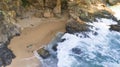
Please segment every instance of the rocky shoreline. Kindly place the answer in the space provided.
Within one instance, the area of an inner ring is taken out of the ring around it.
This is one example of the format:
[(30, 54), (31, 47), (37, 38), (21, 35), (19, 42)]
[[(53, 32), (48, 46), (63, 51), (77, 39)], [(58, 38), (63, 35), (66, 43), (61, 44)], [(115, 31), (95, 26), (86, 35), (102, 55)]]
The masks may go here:
[[(87, 38), (87, 37), (89, 38), (86, 33), (87, 32), (92, 32), (93, 35), (98, 35), (98, 33), (91, 30), (92, 29), (96, 27), (93, 26), (88, 24), (91, 23), (96, 22), (97, 24), (99, 18), (100, 19), (107, 19), (112, 21), (113, 22), (117, 22), (117, 24), (110, 25), (110, 26), (109, 30), (112, 31), (114, 31), (119, 32), (120, 30), (120, 24), (119, 26), (120, 20), (117, 19), (113, 14), (106, 10), (100, 10), (94, 13), (89, 15), (88, 13), (88, 15), (84, 17), (81, 17), (77, 16), (80, 18), (76, 18), (78, 19), (72, 17), (74, 15), (70, 16), (73, 18), (70, 19), (66, 25), (66, 30), (65, 34), (66, 33), (72, 34), (78, 36), (77, 33), (81, 33), (85, 36), (82, 38)], [(44, 64), (42, 65), (46, 65), (49, 61), (45, 61), (48, 59), (52, 59), (54, 56), (54, 60), (51, 61), (55, 62), (53, 61), (58, 60), (56, 51), (57, 51), (57, 47), (59, 42), (64, 42), (65, 40), (66, 39), (61, 39), (62, 35), (60, 38), (55, 37), (60, 40), (58, 41), (55, 40), (57, 39), (54, 40), (55, 44), (51, 42), (51, 43), (46, 46), (45, 46), (42, 48), (38, 50), (38, 53), (41, 59), (41, 62)], [(76, 54), (80, 54), (81, 52), (81, 50), (76, 48), (71, 51), (75, 52)], [(42, 66), (44, 67), (56, 67), (57, 63), (56, 63), (52, 66), (52, 63), (51, 66)], [(51, 54), (52, 51), (50, 50), (52, 50), (56, 53), (55, 54)], [(51, 48), (47, 46), (52, 46), (52, 48)], [(55, 49), (52, 49), (53, 47)], [(53, 56), (52, 58), (50, 57)], [(105, 23), (104, 21), (103, 23)], [(46, 47), (48, 48), (45, 48)]]
[(11, 64), (13, 58), (15, 58), (15, 56), (11, 50), (11, 49), (8, 48), (8, 46), (10, 42), (11, 39), (15, 36), (19, 36), (20, 34), (20, 29), (15, 25), (6, 21), (6, 19), (4, 17), (3, 13), (0, 13), (0, 67), (9, 65), (10, 64)]
[[(20, 28), (15, 24), (17, 23), (16, 18), (20, 18), (21, 19), (27, 18), (33, 16), (41, 18), (42, 17), (46, 18), (57, 17), (59, 18), (63, 16), (61, 15), (64, 14), (66, 12), (69, 17), (68, 23), (66, 25), (66, 33), (75, 34), (73, 33), (82, 32), (91, 32), (91, 30), (90, 30), (93, 26), (87, 24), (92, 22), (99, 21), (96, 19), (103, 19), (101, 18), (110, 19), (118, 23), (115, 25), (110, 25), (110, 30), (118, 31), (119, 33), (120, 25), (120, 20), (114, 17), (113, 12), (107, 7), (108, 3), (110, 5), (114, 5), (120, 2), (119, 0), (104, 0), (106, 1), (100, 0), (96, 1), (96, 0), (61, 0), (41, 0), (42, 1), (37, 0), (31, 1), (33, 0), (17, 0), (13, 2), (11, 1), (7, 1), (1, 0), (0, 14), (0, 52), (0, 67), (3, 66), (5, 66), (11, 64), (13, 58), (15, 58), (15, 56), (12, 51), (8, 48), (8, 44), (9, 44), (11, 39), (15, 36), (21, 35), (20, 34)], [(41, 50), (38, 52), (43, 59), (49, 57), (50, 53), (47, 51), (43, 49), (39, 49)], [(54, 45), (53, 48), (56, 52), (57, 48), (56, 50), (57, 45)], [(98, 33), (94, 33), (95, 35)], [(63, 40), (60, 41), (64, 41), (64, 38)], [(28, 16), (27, 14), (28, 12)], [(11, 5), (12, 4), (14, 5)]]

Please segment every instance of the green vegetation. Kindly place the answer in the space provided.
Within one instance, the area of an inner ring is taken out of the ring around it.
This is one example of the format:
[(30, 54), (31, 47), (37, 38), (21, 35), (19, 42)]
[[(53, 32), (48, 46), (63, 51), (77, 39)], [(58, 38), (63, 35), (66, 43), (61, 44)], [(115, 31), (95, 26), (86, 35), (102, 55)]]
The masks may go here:
[(30, 3), (26, 0), (21, 0), (22, 2), (22, 6), (25, 7), (30, 5)]

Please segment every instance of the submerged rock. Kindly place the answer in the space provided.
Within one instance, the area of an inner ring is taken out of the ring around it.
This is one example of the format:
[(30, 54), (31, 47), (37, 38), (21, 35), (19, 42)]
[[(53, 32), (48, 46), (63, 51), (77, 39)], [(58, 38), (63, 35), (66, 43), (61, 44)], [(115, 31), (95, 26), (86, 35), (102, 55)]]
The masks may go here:
[(55, 44), (57, 45), (53, 45), (52, 49), (55, 51), (57, 51), (57, 46), (59, 45)]
[(74, 48), (73, 47), (72, 52), (76, 54), (81, 54), (82, 53), (80, 48)]

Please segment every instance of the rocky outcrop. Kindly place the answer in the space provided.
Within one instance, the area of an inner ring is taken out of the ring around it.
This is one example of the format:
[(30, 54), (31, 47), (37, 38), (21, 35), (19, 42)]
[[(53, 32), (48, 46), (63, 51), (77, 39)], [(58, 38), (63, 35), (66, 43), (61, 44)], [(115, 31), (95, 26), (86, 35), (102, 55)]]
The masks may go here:
[(11, 64), (13, 58), (15, 58), (15, 56), (11, 50), (7, 48), (7, 47), (4, 43), (3, 46), (0, 47), (0, 67), (9, 65), (10, 64)]
[(84, 32), (89, 31), (90, 31), (89, 27), (91, 26), (89, 24), (88, 26), (85, 22), (84, 24), (81, 20), (81, 23), (74, 20), (70, 20), (66, 25), (66, 32), (69, 33)]
[(110, 30), (112, 30), (120, 32), (120, 25), (110, 25)]
[(15, 58), (15, 56), (9, 48), (7, 47), (10, 42), (11, 38), (12, 38), (17, 35), (20, 35), (20, 29), (10, 21), (8, 23), (9, 17), (4, 16), (7, 15), (2, 13), (4, 12), (0, 12), (0, 67), (3, 66), (5, 66), (11, 64), (13, 58)]
[(108, 3), (108, 0), (102, 1), (104, 0), (96, 0), (98, 1), (94, 0), (72, 0), (68, 1), (68, 6), (69, 14), (70, 18), (74, 19), (72, 21), (68, 21), (68, 23), (66, 25), (66, 31), (69, 33), (81, 32), (90, 31), (89, 28), (90, 26), (85, 23), (87, 23), (91, 22), (91, 23), (95, 21), (99, 21), (97, 19), (105, 18), (108, 19), (112, 19), (114, 21), (118, 22), (119, 25), (120, 23), (119, 19), (118, 21), (117, 19), (113, 14), (113, 13), (108, 7), (107, 9), (106, 3)]
[[(72, 17), (73, 19), (74, 20), (69, 20), (67, 24), (66, 25), (66, 31), (69, 33), (84, 32), (90, 31), (89, 27), (90, 28), (93, 27), (87, 24), (87, 23), (91, 22), (91, 23), (99, 20), (96, 19), (106, 18), (107, 19), (111, 19), (116, 22), (118, 22), (118, 24), (120, 24), (120, 21), (118, 20), (116, 19), (118, 18), (116, 18), (109, 12), (105, 10), (100, 10), (98, 11), (93, 13), (89, 13), (86, 17), (86, 15), (83, 15), (85, 16), (79, 15), (79, 18), (76, 19)], [(109, 29), (119, 31), (119, 25), (115, 25), (111, 25), (111, 28)]]
[(104, 5), (104, 1), (100, 0), (96, 1), (97, 0), (83, 0), (85, 1), (79, 0), (81, 1), (77, 0), (73, 0), (73, 1), (68, 2), (68, 6), (69, 12), (70, 17), (76, 20), (80, 19), (81, 20), (87, 22), (97, 21), (96, 20), (96, 18), (104, 18), (111, 19), (118, 22), (118, 21), (113, 15), (112, 11), (108, 8), (107, 7), (105, 3)]

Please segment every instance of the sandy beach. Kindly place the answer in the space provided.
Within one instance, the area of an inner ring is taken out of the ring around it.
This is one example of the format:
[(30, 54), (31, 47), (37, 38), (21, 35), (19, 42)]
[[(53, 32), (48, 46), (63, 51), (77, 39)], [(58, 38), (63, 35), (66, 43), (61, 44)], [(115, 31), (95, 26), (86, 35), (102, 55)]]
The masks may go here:
[(9, 47), (13, 52), (16, 56), (15, 60), (14, 58), (13, 60), (11, 64), (12, 65), (6, 66), (9, 67), (39, 67), (40, 63), (40, 61), (35, 57), (34, 56), (33, 51), (38, 49), (43, 46), (49, 43), (53, 37), (54, 37), (57, 32), (65, 32), (65, 24), (67, 20), (68, 19), (63, 18), (59, 19), (60, 18), (50, 18), (46, 20), (47, 19), (33, 18), (26, 18), (28, 19), (19, 20), (19, 23), (17, 23), (21, 26), (19, 27), (25, 28), (22, 31), (20, 36), (16, 37), (15, 37), (12, 39), (10, 44)]

